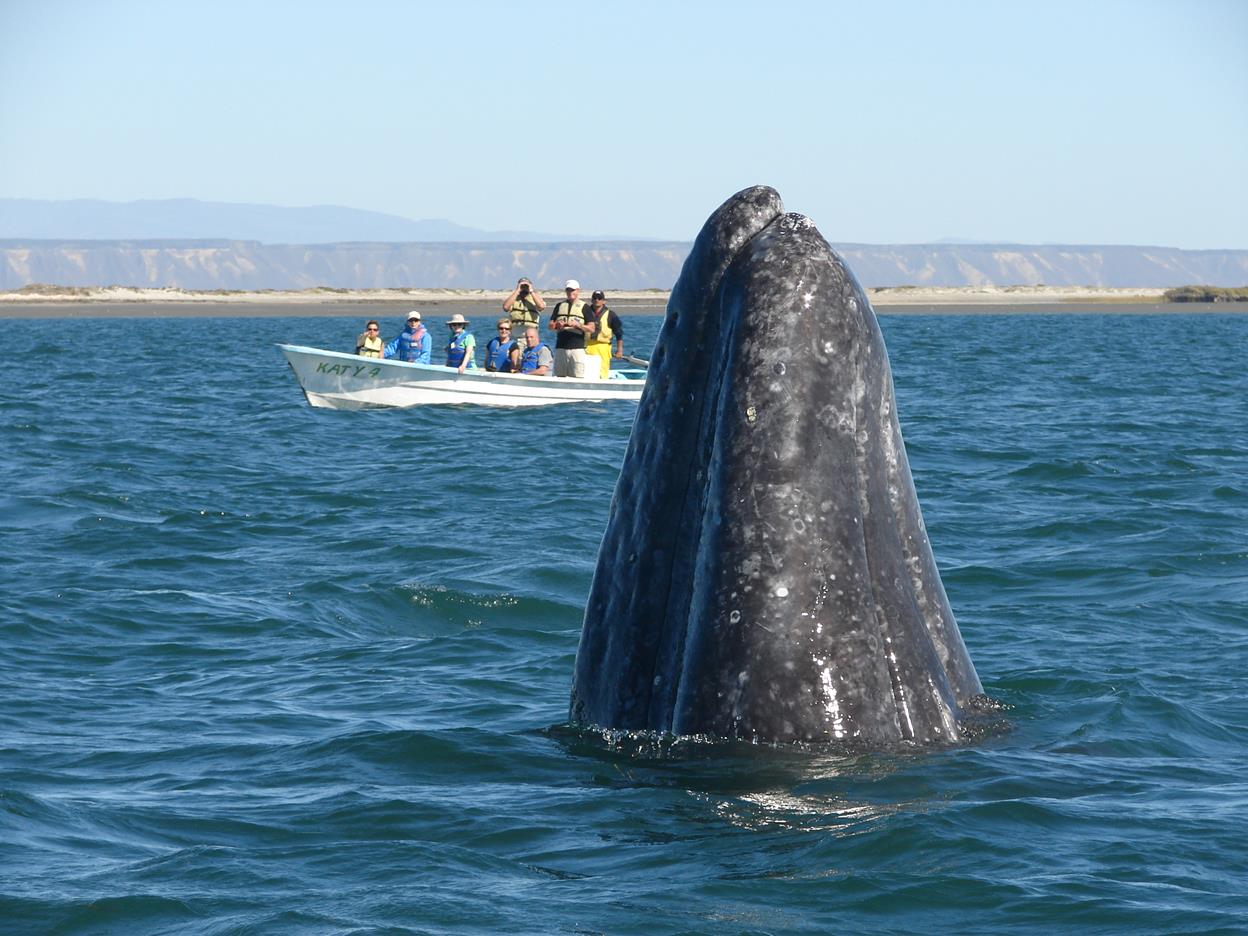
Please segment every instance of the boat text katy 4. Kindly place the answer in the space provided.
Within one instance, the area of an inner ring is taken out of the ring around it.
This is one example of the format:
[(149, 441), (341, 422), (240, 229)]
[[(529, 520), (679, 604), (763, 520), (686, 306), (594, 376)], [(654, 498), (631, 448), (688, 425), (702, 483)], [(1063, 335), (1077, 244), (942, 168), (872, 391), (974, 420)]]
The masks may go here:
[(506, 407), (549, 405), (558, 403), (640, 399), (645, 380), (644, 371), (615, 371), (609, 380), (595, 380), (500, 373), (471, 369), (462, 373), (451, 367), (361, 357), (351, 354), (283, 344), (279, 346), (294, 372), (309, 403), (314, 407), (357, 409), (376, 407), (405, 407), (434, 404), (467, 404)]

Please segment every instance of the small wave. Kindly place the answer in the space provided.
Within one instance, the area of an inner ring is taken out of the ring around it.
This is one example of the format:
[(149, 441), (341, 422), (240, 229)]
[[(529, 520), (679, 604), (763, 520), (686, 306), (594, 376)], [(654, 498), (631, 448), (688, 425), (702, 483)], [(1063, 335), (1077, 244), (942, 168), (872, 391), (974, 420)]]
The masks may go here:
[(151, 894), (130, 894), (121, 896), (103, 896), (91, 898), (36, 896), (28, 897), (0, 896), (0, 918), (12, 933), (39, 933), (174, 932), (184, 927), (199, 929), (203, 922), (203, 909), (181, 899)]
[(1090, 463), (1078, 460), (1069, 462), (1034, 462), (1009, 472), (1010, 476), (1022, 479), (1056, 482), (1060, 482), (1090, 477), (1099, 473), (1096, 467)]

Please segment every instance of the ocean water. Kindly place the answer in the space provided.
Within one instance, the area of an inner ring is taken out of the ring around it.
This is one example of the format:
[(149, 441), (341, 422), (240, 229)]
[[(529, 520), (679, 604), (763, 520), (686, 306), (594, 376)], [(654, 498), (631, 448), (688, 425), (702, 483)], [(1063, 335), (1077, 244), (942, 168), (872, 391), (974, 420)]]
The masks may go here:
[[(746, 745), (610, 743), (563, 725), (582, 609), (635, 406), (624, 402), (512, 412), (451, 408), (343, 413), (308, 408), (274, 342), (349, 348), (361, 322), (353, 318), (0, 320), (0, 934), (799, 933), (1234, 933), (1248, 931), (1248, 317), (1229, 315), (882, 315), (915, 482), (949, 597), (987, 691), (1008, 705), (1009, 731), (957, 749), (866, 756)], [(631, 347), (652, 345), (659, 319), (629, 318)]]

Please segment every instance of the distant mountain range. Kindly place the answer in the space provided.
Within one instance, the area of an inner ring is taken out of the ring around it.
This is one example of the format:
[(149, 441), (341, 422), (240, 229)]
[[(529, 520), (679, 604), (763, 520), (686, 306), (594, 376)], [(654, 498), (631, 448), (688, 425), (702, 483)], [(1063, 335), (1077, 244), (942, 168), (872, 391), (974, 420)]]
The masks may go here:
[(445, 220), (413, 220), (391, 214), (333, 206), (291, 207), (178, 199), (119, 202), (84, 199), (62, 201), (0, 198), (0, 240), (13, 239), (84, 240), (228, 240), (257, 241), (264, 244), (317, 244), (359, 241), (376, 242), (569, 242), (597, 239), (578, 235), (541, 233), (528, 230), (489, 231), (470, 228)]
[[(199, 289), (414, 288), (508, 288), (523, 274), (547, 291), (559, 287), (566, 278), (577, 278), (589, 288), (622, 289), (671, 288), (691, 245), (683, 242), (628, 242), (472, 244), (389, 244), (265, 245), (254, 242), (158, 241), (106, 242), (0, 241), (0, 290), (14, 290), (33, 283), (79, 286), (113, 285)], [(1050, 285), (1055, 286), (1168, 287), (1187, 285), (1243, 286), (1248, 283), (1248, 251), (1184, 251), (1170, 248), (995, 245), (882, 245), (835, 244), (864, 286)]]
[[(594, 239), (519, 231), (481, 232), (445, 221), (413, 221), (395, 216), (335, 207), (289, 208), (176, 200), (123, 203), (0, 199), (0, 290), (14, 290), (33, 283), (79, 286), (114, 285), (197, 289), (414, 288), (509, 288), (521, 274), (530, 277), (543, 289), (556, 288), (573, 276), (591, 288), (620, 289), (670, 288), (691, 246), (686, 242)], [(1166, 247), (939, 243), (914, 245), (835, 244), (864, 286), (998, 286), (1021, 285), (1141, 287), (1200, 285), (1236, 287), (1248, 284), (1248, 250), (1184, 250)]]

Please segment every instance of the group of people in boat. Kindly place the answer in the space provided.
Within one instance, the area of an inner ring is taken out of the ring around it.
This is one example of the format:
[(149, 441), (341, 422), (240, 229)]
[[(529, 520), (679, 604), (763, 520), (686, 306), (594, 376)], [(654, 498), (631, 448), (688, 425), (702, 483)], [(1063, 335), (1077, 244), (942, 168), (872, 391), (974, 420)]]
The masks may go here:
[[(556, 303), (545, 327), (556, 334), (554, 352), (541, 339), (541, 319), (547, 304), (528, 278), (523, 276), (501, 306), (506, 314), (496, 322), (497, 334), (489, 339), (484, 348), (484, 366), (487, 371), (526, 375), (608, 379), (611, 360), (624, 358), (623, 324), (618, 315), (607, 306), (604, 291), (593, 291), (589, 305), (580, 299), (580, 283), (572, 278), (564, 286), (565, 298)], [(433, 341), (417, 309), (408, 314), (405, 329), (387, 343), (381, 338), (379, 322), (370, 319), (355, 345), (359, 356), (431, 364)], [(476, 368), (476, 342), (463, 315), (455, 312), (446, 322), (450, 333), (445, 349), (445, 365), (463, 371)]]

